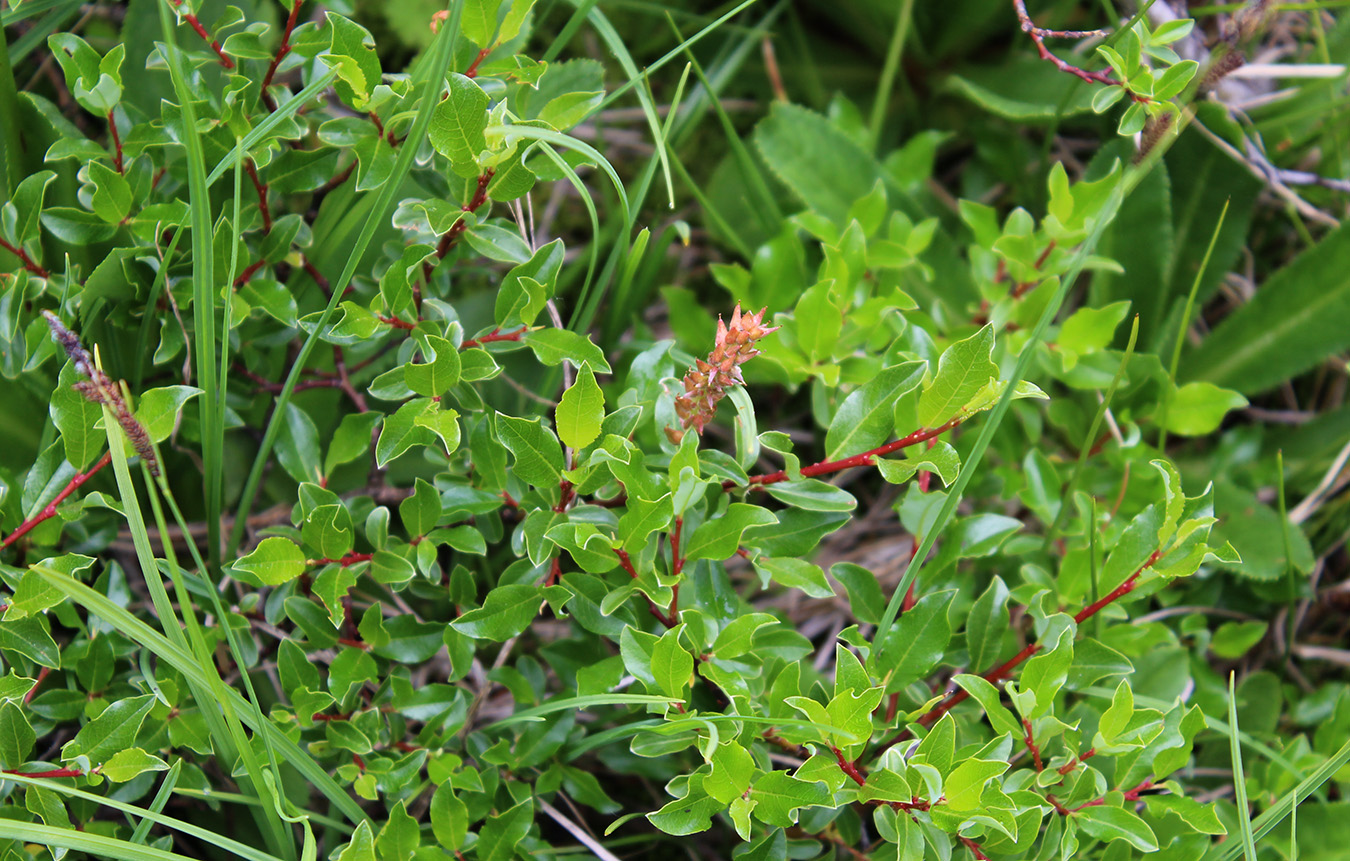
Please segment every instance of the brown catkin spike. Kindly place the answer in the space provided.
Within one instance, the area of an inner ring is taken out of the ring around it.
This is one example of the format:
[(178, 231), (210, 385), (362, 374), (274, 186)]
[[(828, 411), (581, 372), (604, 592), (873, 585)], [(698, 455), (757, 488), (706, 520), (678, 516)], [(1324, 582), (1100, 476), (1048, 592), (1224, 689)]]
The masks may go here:
[(49, 311), (42, 311), (43, 315), (52, 331), (53, 339), (62, 346), (77, 372), (88, 379), (73, 383), (72, 388), (91, 402), (109, 407), (137, 453), (143, 460), (154, 477), (160, 477), (160, 468), (148, 432), (130, 411), (118, 385), (96, 366), (90, 353), (84, 348), (79, 339), (56, 315)]
[(683, 380), (685, 392), (675, 399), (675, 407), (683, 429), (667, 428), (666, 433), (676, 443), (682, 438), (685, 431), (691, 428), (700, 434), (705, 426), (714, 419), (717, 404), (730, 386), (744, 384), (739, 366), (760, 353), (753, 348), (756, 341), (776, 331), (778, 327), (764, 327), (762, 323), (766, 308), (757, 313), (743, 313), (738, 303), (728, 325), (719, 317), (715, 346), (706, 361), (696, 360), (695, 366), (688, 371)]

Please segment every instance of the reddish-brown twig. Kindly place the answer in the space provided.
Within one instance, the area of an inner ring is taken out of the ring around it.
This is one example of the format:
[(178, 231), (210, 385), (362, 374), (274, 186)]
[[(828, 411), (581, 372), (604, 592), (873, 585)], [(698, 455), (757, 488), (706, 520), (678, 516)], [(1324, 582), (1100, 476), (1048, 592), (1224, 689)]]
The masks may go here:
[(42, 278), (50, 278), (50, 272), (33, 260), (21, 246), (11, 245), (6, 239), (0, 238), (0, 247), (7, 251), (19, 259), (24, 269), (32, 274)]
[(89, 469), (72, 477), (65, 487), (40, 511), (20, 524), (11, 534), (0, 542), (0, 549), (6, 548), (25, 535), (37, 526), (54, 516), (60, 504), (93, 476), (110, 463), (112, 454), (108, 451)]
[(123, 149), (113, 110), (109, 110), (107, 114), (107, 122), (111, 137), (114, 144), (114, 166), (119, 174), (124, 174)]
[(258, 196), (260, 213), (263, 220), (263, 230), (264, 234), (270, 233), (273, 222), (268, 201), (268, 186), (261, 181), (252, 158), (245, 161), (245, 168)]
[(471, 78), (475, 78), (478, 73), (478, 69), (483, 60), (488, 56), (492, 49), (491, 47), (483, 47), (479, 52), (468, 68), (464, 72), (465, 77)]
[[(182, 17), (197, 34), (212, 47), (218, 56), (220, 64), (225, 68), (231, 70), (235, 69), (235, 62), (224, 52), (220, 42), (212, 37), (200, 22), (196, 15), (191, 12), (182, 12)], [(176, 10), (181, 9), (184, 0), (167, 0)]]
[(283, 30), (282, 40), (276, 54), (270, 64), (261, 85), (261, 98), (268, 110), (273, 112), (277, 109), (277, 105), (268, 92), (270, 86), (280, 64), (291, 51), (290, 38), (298, 20), (297, 16), (304, 0), (295, 0)]
[(523, 327), (507, 332), (502, 332), (498, 328), (482, 336), (464, 341), (461, 345), (461, 349), (468, 349), (482, 346), (487, 343), (498, 342), (518, 342), (524, 334), (528, 331), (528, 327)]
[[(905, 437), (863, 453), (839, 460), (821, 462), (801, 468), (800, 472), (803, 477), (809, 477), (836, 472), (856, 467), (873, 465), (877, 458), (936, 437), (960, 424), (965, 417), (956, 417), (935, 428), (918, 430)], [(788, 480), (787, 471), (782, 470), (772, 473), (749, 477), (750, 486), (760, 486)], [(734, 481), (728, 480), (723, 483), (724, 490), (729, 490), (738, 486)]]

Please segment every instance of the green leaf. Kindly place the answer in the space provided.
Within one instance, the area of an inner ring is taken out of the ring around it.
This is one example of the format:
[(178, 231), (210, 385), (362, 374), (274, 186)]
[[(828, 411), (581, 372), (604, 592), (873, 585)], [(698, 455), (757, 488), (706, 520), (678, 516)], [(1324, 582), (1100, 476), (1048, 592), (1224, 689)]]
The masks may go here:
[(130, 212), (133, 202), (131, 187), (124, 176), (100, 161), (93, 161), (86, 166), (85, 174), (93, 187), (90, 204), (95, 213), (107, 223), (116, 225), (121, 223)]
[(248, 574), (264, 585), (277, 586), (293, 580), (304, 572), (306, 560), (299, 547), (289, 539), (278, 537), (270, 537), (264, 539), (252, 552), (234, 563), (233, 568)]
[(920, 396), (917, 416), (920, 426), (926, 428), (936, 427), (959, 414), (990, 381), (997, 378), (998, 367), (991, 359), (994, 342), (993, 325), (987, 325), (974, 335), (951, 345), (941, 355), (935, 376)]
[(544, 598), (543, 591), (532, 585), (516, 584), (497, 587), (489, 593), (483, 607), (467, 612), (451, 623), (451, 627), (470, 637), (502, 642), (521, 633), (537, 615)]
[(689, 793), (668, 803), (656, 812), (647, 814), (647, 819), (664, 833), (677, 836), (689, 835), (707, 830), (711, 825), (711, 817), (724, 809), (726, 805), (711, 797), (704, 791), (701, 783), (695, 789), (691, 783)]
[(78, 470), (84, 470), (101, 452), (107, 439), (102, 430), (95, 430), (95, 425), (102, 417), (101, 407), (87, 399), (72, 388), (81, 378), (71, 362), (67, 362), (61, 369), (56, 387), (51, 394), (49, 410), (53, 423), (60, 433), (67, 461)]
[(383, 416), (375, 410), (363, 413), (349, 413), (344, 417), (332, 436), (323, 466), (324, 475), (330, 474), (337, 466), (353, 461), (365, 454), (370, 447), (375, 426), (382, 420)]
[(689, 686), (693, 671), (693, 658), (679, 641), (684, 626), (680, 625), (665, 632), (657, 641), (652, 649), (651, 672), (659, 688), (675, 699), (682, 701), (685, 697), (685, 691)]
[(40, 665), (53, 669), (59, 669), (61, 665), (61, 654), (49, 631), (48, 623), (45, 616), (29, 617), (12, 621), (7, 619), (0, 621), (0, 649), (8, 649), (22, 654)]
[(130, 747), (137, 737), (143, 721), (157, 700), (151, 695), (121, 699), (110, 705), (98, 716), (85, 725), (62, 749), (62, 760), (69, 760), (82, 755), (96, 765), (108, 760), (116, 753)]
[[(151, 389), (141, 396), (136, 408), (136, 418), (155, 442), (164, 442), (178, 425), (178, 415), (182, 412), (184, 404), (201, 394), (202, 390), (194, 386), (164, 386), (157, 389)], [(311, 476), (305, 481), (311, 481), (315, 477)]]
[(350, 842), (348, 842), (337, 857), (337, 861), (376, 861), (375, 848), (375, 841), (370, 821), (363, 821), (357, 827)]
[(335, 83), (335, 88), (340, 99), (359, 110), (365, 109), (372, 92), (381, 82), (381, 67), (371, 34), (365, 28), (349, 19), (327, 11), (327, 18), (331, 34), (330, 51), (323, 56), (338, 72), (339, 78)]
[[(375, 850), (382, 861), (412, 861), (413, 854), (421, 844), (421, 830), (416, 820), (409, 816), (404, 803), (401, 799), (389, 813), (389, 819), (379, 831), (379, 837), (375, 838)], [(434, 803), (436, 796), (431, 796)]]
[(491, 47), (489, 40), (496, 34), (498, 13), (502, 0), (467, 0), (461, 12), (460, 22), (463, 35), (475, 44), (483, 48)]
[(809, 208), (842, 225), (855, 201), (866, 196), (882, 177), (881, 169), (874, 158), (853, 139), (830, 123), (825, 117), (798, 106), (784, 102), (775, 102), (766, 118), (759, 123), (753, 134), (754, 143), (768, 166)]
[(925, 362), (909, 362), (884, 369), (872, 379), (849, 395), (840, 406), (830, 424), (825, 443), (827, 460), (837, 460), (876, 448), (888, 440), (894, 431), (893, 413), (895, 402), (921, 385), (927, 366)]
[(612, 373), (611, 369), (602, 351), (586, 336), (565, 329), (547, 328), (529, 332), (522, 336), (521, 341), (532, 349), (539, 361), (548, 366), (556, 366), (565, 360), (570, 361), (578, 370), (584, 364), (588, 363), (599, 373)]
[(1207, 382), (1192, 382), (1175, 389), (1166, 405), (1164, 428), (1169, 432), (1183, 436), (1199, 436), (1207, 434), (1217, 429), (1228, 412), (1247, 406), (1248, 400), (1236, 391), (1219, 387)]
[(942, 657), (950, 640), (951, 628), (948, 619), (948, 610), (956, 594), (953, 590), (926, 595), (902, 615), (877, 653), (877, 662), (881, 675), (886, 677), (888, 690), (896, 690), (926, 675)]
[(459, 382), (461, 367), (459, 352), (450, 341), (440, 337), (429, 335), (419, 340), (424, 363), (409, 363), (404, 366), (404, 379), (409, 389), (420, 395), (434, 398), (439, 397)]
[(845, 587), (854, 617), (863, 623), (874, 624), (880, 621), (881, 613), (885, 605), (885, 600), (876, 577), (870, 570), (851, 562), (834, 563), (830, 570), (831, 576)]
[(376, 446), (377, 465), (383, 467), (415, 445), (434, 445), (438, 436), (419, 422), (419, 418), (424, 420), (430, 415), (439, 412), (436, 402), (429, 398), (417, 398), (406, 403), (392, 415), (385, 418)]
[(484, 131), (488, 123), (488, 96), (473, 80), (457, 72), (449, 75), (449, 96), (438, 103), (433, 113), (429, 135), (433, 147), (451, 161), (457, 173), (463, 176), (477, 175), (476, 159), (487, 147)]
[(745, 530), (753, 526), (772, 524), (778, 522), (774, 515), (763, 507), (741, 503), (731, 503), (725, 512), (702, 523), (688, 538), (684, 550), (685, 560), (708, 559), (727, 559), (736, 553)]
[(947, 806), (954, 811), (967, 811), (976, 809), (980, 804), (986, 785), (995, 778), (1003, 774), (1010, 766), (1007, 762), (970, 759), (956, 766), (943, 783), (944, 793), (947, 799)]
[(929, 448), (916, 446), (907, 449), (903, 459), (883, 458), (875, 461), (879, 471), (886, 482), (897, 484), (907, 481), (920, 471), (928, 471), (936, 473), (944, 486), (950, 486), (960, 472), (960, 459), (954, 447), (945, 441), (938, 440)]
[(6, 701), (0, 708), (0, 762), (8, 769), (17, 769), (25, 763), (36, 742), (36, 735), (21, 707), (12, 701)]
[(1182, 379), (1204, 381), (1248, 395), (1265, 391), (1323, 361), (1328, 356), (1350, 347), (1350, 280), (1343, 276), (1350, 268), (1350, 223), (1344, 223), (1265, 281), (1254, 297), (1229, 315), (1207, 335), (1200, 347), (1182, 361)]
[(288, 403), (277, 442), (277, 458), (288, 474), (299, 483), (322, 481), (318, 431), (309, 415), (294, 404)]
[(552, 431), (544, 427), (538, 419), (528, 420), (497, 413), (497, 430), (502, 443), (515, 457), (515, 472), (518, 477), (536, 487), (556, 487), (561, 480), (564, 462), (562, 451), (557, 438)]
[(414, 493), (402, 501), (399, 506), (400, 517), (410, 538), (424, 536), (434, 528), (442, 513), (442, 503), (440, 495), (430, 483), (420, 478), (416, 478)]
[(971, 668), (980, 671), (991, 668), (1002, 652), (1002, 643), (1009, 626), (1007, 606), (1009, 598), (1009, 590), (1000, 577), (996, 575), (972, 607), (966, 623), (966, 636)]
[(1101, 840), (1106, 841), (1121, 839), (1142, 852), (1154, 852), (1158, 850), (1158, 843), (1153, 831), (1141, 818), (1132, 812), (1119, 807), (1102, 805), (1084, 808), (1073, 816), (1084, 832)]
[(1214, 633), (1209, 648), (1217, 656), (1226, 660), (1234, 660), (1239, 658), (1263, 639), (1269, 626), (1265, 621), (1254, 621), (1234, 622), (1224, 622)]
[(823, 570), (818, 566), (804, 559), (789, 557), (761, 557), (754, 560), (754, 565), (762, 580), (766, 583), (771, 579), (783, 586), (799, 589), (810, 597), (819, 598), (833, 597), (835, 593), (825, 577)]
[(599, 435), (604, 414), (604, 395), (596, 381), (589, 363), (583, 363), (572, 386), (565, 391), (557, 407), (555, 421), (561, 442), (574, 449), (581, 449), (593, 442)]
[(158, 757), (148, 753), (140, 748), (127, 748), (119, 751), (103, 764), (100, 773), (113, 782), (125, 782), (147, 771), (168, 771), (169, 765)]
[(773, 826), (788, 828), (798, 823), (800, 809), (810, 807), (826, 807), (832, 805), (832, 795), (824, 782), (810, 782), (793, 777), (785, 771), (770, 771), (755, 781), (751, 789), (751, 798), (757, 802), (754, 813), (757, 818)]
[(489, 817), (479, 831), (479, 840), (476, 846), (477, 857), (483, 861), (508, 861), (515, 856), (517, 848), (528, 833), (534, 819), (534, 808), (533, 799), (528, 797), (500, 815)]
[(846, 491), (818, 479), (804, 478), (793, 481), (779, 482), (767, 485), (768, 492), (777, 499), (793, 507), (808, 511), (836, 512), (853, 510), (857, 505), (856, 499)]
[(434, 836), (442, 848), (454, 851), (462, 847), (465, 842), (469, 820), (467, 808), (463, 801), (458, 798), (449, 781), (437, 786), (430, 803), (430, 817)]

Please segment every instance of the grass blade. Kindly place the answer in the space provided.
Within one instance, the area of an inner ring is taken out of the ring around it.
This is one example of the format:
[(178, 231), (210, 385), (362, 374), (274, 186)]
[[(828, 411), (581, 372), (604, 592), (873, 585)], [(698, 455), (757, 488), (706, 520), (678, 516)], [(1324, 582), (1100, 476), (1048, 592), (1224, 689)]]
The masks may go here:
[(223, 479), (223, 406), (216, 378), (215, 335), (215, 281), (212, 222), (203, 151), (192, 94), (188, 85), (184, 62), (176, 43), (175, 26), (167, 3), (157, 3), (167, 52), (167, 64), (180, 105), (183, 130), (182, 143), (186, 151), (188, 175), (191, 236), (192, 240), (194, 345), (197, 364), (197, 380), (203, 391), (199, 401), (201, 427), (204, 493), (211, 569), (218, 573), (221, 561), (220, 531)]
[(869, 135), (872, 152), (876, 152), (879, 144), (887, 107), (900, 65), (903, 49), (911, 23), (914, 0), (902, 0), (897, 17), (896, 26), (887, 53), (875, 95), (869, 121)]
[(281, 861), (277, 857), (207, 829), (158, 812), (173, 791), (182, 764), (180, 759), (167, 774), (151, 808), (143, 808), (108, 797), (86, 792), (49, 779), (35, 778), (22, 775), (6, 775), (5, 780), (24, 785), (39, 786), (72, 798), (76, 798), (139, 818), (140, 822), (129, 843), (140, 844), (151, 826), (157, 824), (191, 836), (249, 861)]
[[(1186, 334), (1189, 329), (1196, 299), (1202, 278), (1208, 267), (1210, 259), (1220, 236), (1230, 201), (1225, 201), (1206, 251), (1197, 270), (1178, 326), (1178, 330), (1169, 366), (1169, 379), (1175, 386), (1181, 353)], [(1165, 451), (1167, 436), (1167, 413), (1171, 397), (1164, 397), (1161, 406), (1159, 451)]]
[(97, 856), (125, 861), (194, 861), (191, 857), (92, 833), (0, 818), (0, 838), (84, 852)]
[[(1242, 847), (1247, 861), (1256, 861), (1257, 856), (1247, 795), (1241, 755), (1241, 747), (1234, 732), (1230, 737), (1230, 751), (1236, 803)], [(1228, 692), (1228, 715), (1230, 724), (1235, 730), (1238, 726), (1235, 691), (1235, 674), (1230, 673)]]

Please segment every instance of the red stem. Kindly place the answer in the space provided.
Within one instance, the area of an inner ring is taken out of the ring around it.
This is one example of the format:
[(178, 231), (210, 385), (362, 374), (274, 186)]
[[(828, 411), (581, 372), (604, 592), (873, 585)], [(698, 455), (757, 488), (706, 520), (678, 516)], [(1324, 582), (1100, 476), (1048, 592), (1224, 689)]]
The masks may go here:
[(277, 52), (270, 64), (261, 85), (261, 98), (270, 111), (274, 112), (278, 107), (267, 91), (280, 64), (291, 50), (289, 41), (298, 19), (298, 13), (304, 0), (295, 0), (283, 31), (283, 37)]
[[(808, 477), (836, 472), (856, 467), (873, 465), (876, 458), (936, 437), (960, 424), (965, 418), (959, 416), (935, 428), (919, 430), (901, 439), (896, 440), (866, 452), (836, 461), (825, 461), (801, 468), (800, 472), (803, 477)], [(750, 486), (763, 485), (784, 481), (788, 479), (786, 471), (781, 470), (770, 474), (752, 476), (749, 480)], [(734, 481), (728, 480), (722, 484), (725, 491), (738, 486)]]
[(1095, 755), (1095, 748), (1090, 748), (1089, 750), (1057, 769), (1058, 773), (1062, 775), (1066, 775), (1071, 771), (1079, 764), (1083, 761)]
[(495, 329), (491, 332), (477, 338), (464, 341), (461, 345), (461, 349), (468, 349), (476, 347), (480, 347), (484, 344), (494, 342), (517, 342), (521, 340), (521, 336), (528, 331), (528, 327), (523, 326), (510, 332), (502, 333), (499, 329)]
[(399, 329), (412, 330), (415, 328), (415, 324), (393, 317), (386, 317), (379, 315), (375, 315), (378, 320)]
[[(651, 614), (667, 628), (674, 628), (678, 623), (665, 615), (661, 609), (644, 593)], [(638, 579), (638, 574), (627, 551), (622, 548), (617, 548), (613, 551), (618, 557), (623, 568), (634, 580)]]
[(73, 477), (62, 491), (38, 513), (22, 523), (19, 527), (0, 543), (0, 549), (6, 548), (40, 524), (55, 515), (58, 506), (91, 477), (110, 463), (112, 453), (108, 452), (93, 466), (88, 470)]
[(0, 247), (7, 251), (18, 258), (25, 269), (32, 274), (42, 278), (50, 278), (50, 272), (35, 262), (22, 247), (17, 247), (0, 237)]
[(124, 174), (123, 148), (113, 111), (109, 110), (107, 114), (107, 122), (114, 145), (115, 150), (114, 159), (114, 166), (119, 174)]
[(261, 259), (252, 263), (241, 272), (239, 276), (235, 279), (233, 287), (237, 288), (247, 283), (258, 271), (266, 265), (265, 261)]
[(1034, 740), (1033, 729), (1030, 720), (1023, 718), (1023, 724), (1025, 732), (1024, 741), (1033, 758), (1034, 766), (1036, 771), (1041, 772), (1044, 768), (1040, 748)]
[(23, 704), (27, 705), (31, 703), (43, 681), (47, 678), (50, 672), (50, 668), (44, 666), (40, 668), (39, 674), (33, 685), (23, 698)]
[[(224, 52), (219, 41), (215, 40), (202, 25), (195, 14), (188, 12), (181, 16), (197, 34), (210, 45), (220, 58), (220, 64), (225, 68), (231, 70), (235, 69), (235, 64)], [(181, 8), (183, 4), (182, 0), (167, 0), (176, 9)]]
[(273, 222), (268, 201), (268, 186), (260, 181), (253, 159), (245, 161), (245, 168), (258, 196), (260, 212), (263, 219), (264, 234), (271, 232)]
[(855, 763), (851, 762), (845, 758), (841, 750), (836, 747), (832, 746), (830, 748), (835, 755), (840, 769), (860, 786), (865, 786), (866, 783), (865, 778), (858, 769)]
[(476, 57), (469, 67), (464, 72), (465, 77), (471, 78), (475, 78), (478, 72), (478, 68), (482, 61), (488, 56), (492, 49), (491, 47), (486, 47), (481, 49)]
[[(496, 172), (493, 168), (478, 176), (475, 194), (468, 203), (461, 206), (463, 212), (470, 213), (475, 212), (488, 202), (487, 188)], [(440, 238), (436, 248), (436, 257), (438, 261), (444, 258), (460, 237), (468, 229), (467, 219), (461, 218)], [(436, 264), (427, 261), (423, 266), (423, 282), (429, 283)]]
[(977, 861), (989, 861), (988, 857), (982, 851), (978, 843), (967, 837), (959, 836), (960, 841), (972, 854)]
[(5, 769), (1, 773), (18, 775), (36, 778), (71, 778), (84, 776), (84, 772), (78, 769), (66, 769), (65, 768), (38, 772), (25, 772), (19, 769)]

